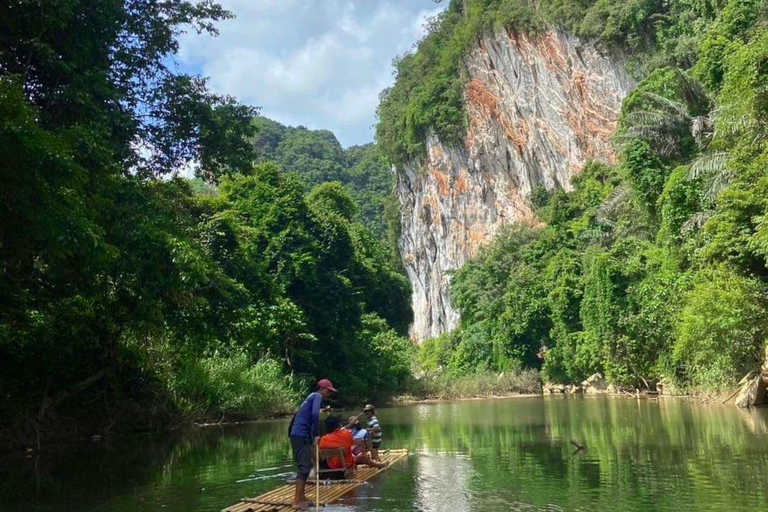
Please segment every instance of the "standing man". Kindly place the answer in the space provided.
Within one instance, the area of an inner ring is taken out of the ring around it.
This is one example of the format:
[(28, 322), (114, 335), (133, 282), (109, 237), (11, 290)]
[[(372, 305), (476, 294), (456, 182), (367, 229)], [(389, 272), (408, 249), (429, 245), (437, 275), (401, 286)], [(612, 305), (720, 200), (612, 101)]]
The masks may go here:
[(320, 431), (320, 413), (322, 401), (329, 398), (331, 394), (337, 392), (329, 379), (321, 379), (317, 384), (318, 391), (310, 394), (301, 405), (294, 416), (290, 430), (290, 438), (294, 459), (297, 465), (297, 477), (295, 495), (292, 508), (300, 510), (309, 508), (305, 493), (305, 484), (314, 465), (314, 459), (313, 448), (319, 437)]
[(373, 460), (378, 461), (379, 459), (378, 451), (381, 445), (382, 437), (382, 429), (376, 416), (374, 406), (368, 403), (363, 410), (368, 420), (367, 429), (371, 436), (372, 445), (371, 456)]

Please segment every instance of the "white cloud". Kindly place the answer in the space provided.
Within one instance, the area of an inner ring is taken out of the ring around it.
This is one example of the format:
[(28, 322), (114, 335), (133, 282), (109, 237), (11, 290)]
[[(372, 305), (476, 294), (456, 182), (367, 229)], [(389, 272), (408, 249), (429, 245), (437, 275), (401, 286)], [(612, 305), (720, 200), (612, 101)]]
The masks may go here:
[(211, 88), (218, 93), (233, 95), (245, 103), (262, 107), (262, 114), (287, 124), (302, 124), (311, 128), (326, 128), (334, 131), (344, 146), (372, 141), (378, 93), (392, 82), (391, 60), (406, 51), (422, 36), (425, 17), (437, 14), (444, 6), (435, 6), (431, 0), (219, 0), (238, 17), (219, 25), (220, 36), (214, 39), (194, 34), (184, 35), (178, 61), (183, 70), (211, 77)]

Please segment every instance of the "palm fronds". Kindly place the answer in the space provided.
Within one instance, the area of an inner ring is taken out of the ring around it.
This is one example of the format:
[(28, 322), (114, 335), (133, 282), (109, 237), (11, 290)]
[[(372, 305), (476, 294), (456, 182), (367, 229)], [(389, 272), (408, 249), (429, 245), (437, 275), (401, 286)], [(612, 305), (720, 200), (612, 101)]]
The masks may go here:
[(677, 155), (681, 148), (680, 139), (670, 132), (666, 132), (659, 130), (657, 126), (635, 126), (614, 137), (614, 141), (619, 147), (623, 147), (634, 141), (639, 139), (647, 141), (652, 145), (658, 155), (667, 157)]
[(721, 193), (731, 185), (735, 176), (735, 172), (727, 170), (716, 174), (711, 182), (709, 187), (705, 194), (705, 200), (710, 202), (715, 200)]
[(652, 92), (644, 92), (639, 94), (647, 108), (625, 114), (622, 120), (623, 130), (613, 139), (620, 146), (636, 139), (645, 140), (652, 145), (657, 154), (667, 157), (677, 156), (684, 150), (683, 142), (689, 132), (701, 149), (708, 146), (714, 135), (714, 123), (710, 115), (694, 116), (690, 110), (710, 109), (712, 103), (701, 86), (678, 70), (682, 79), (684, 102), (673, 100)]
[(677, 68), (677, 73), (683, 86), (683, 94), (688, 105), (706, 106), (707, 110), (711, 110), (713, 102), (699, 82), (691, 78), (681, 70)]
[(640, 126), (666, 126), (674, 124), (677, 120), (676, 118), (665, 113), (652, 111), (642, 110), (644, 111), (634, 111), (627, 114), (624, 118), (624, 122), (628, 125), (628, 129)]
[(700, 212), (696, 213), (683, 223), (680, 229), (681, 234), (686, 235), (690, 234), (695, 230), (701, 229), (701, 228), (706, 222), (714, 213), (713, 209)]
[(614, 137), (614, 140), (620, 147), (636, 139), (645, 140), (652, 144), (657, 153), (664, 156), (672, 156), (680, 152), (681, 148), (680, 134), (687, 130), (691, 120), (682, 104), (652, 93), (645, 93), (641, 96), (652, 106), (653, 110), (638, 110), (626, 114), (623, 119), (625, 130)]
[(602, 229), (598, 228), (594, 228), (583, 231), (579, 236), (584, 239), (601, 242), (610, 239), (611, 233)]
[(688, 179), (694, 180), (707, 175), (709, 178), (708, 186), (704, 196), (705, 201), (710, 202), (714, 201), (733, 181), (736, 175), (734, 171), (730, 170), (727, 166), (729, 154), (726, 152), (716, 152), (700, 156), (694, 161), (689, 170)]
[(755, 143), (765, 138), (768, 132), (765, 128), (766, 120), (758, 120), (738, 109), (736, 105), (730, 104), (726, 104), (717, 108), (710, 114), (715, 130), (724, 136), (737, 136), (741, 134), (750, 133), (756, 134)]
[(728, 158), (728, 152), (716, 152), (714, 153), (704, 154), (695, 160), (690, 167), (688, 178), (690, 180), (694, 180), (705, 174), (719, 173), (725, 170)]
[(642, 94), (642, 97), (651, 104), (656, 106), (658, 110), (678, 119), (682, 122), (687, 122), (691, 117), (689, 114), (687, 106), (679, 102), (675, 101), (654, 93), (647, 92)]
[(610, 217), (633, 193), (632, 189), (626, 185), (622, 185), (615, 188), (603, 202), (599, 208), (596, 217), (599, 223), (606, 223)]

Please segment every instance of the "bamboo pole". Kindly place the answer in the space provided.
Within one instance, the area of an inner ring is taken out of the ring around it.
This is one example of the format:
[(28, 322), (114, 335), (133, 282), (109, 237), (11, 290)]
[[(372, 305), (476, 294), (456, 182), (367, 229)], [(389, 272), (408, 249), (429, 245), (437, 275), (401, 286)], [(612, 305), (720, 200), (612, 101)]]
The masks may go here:
[(316, 448), (315, 467), (316, 465), (315, 471), (316, 489), (315, 506), (315, 510), (319, 510), (319, 496), (320, 490), (319, 481), (320, 483), (319, 476), (319, 442), (316, 440), (315, 444)]

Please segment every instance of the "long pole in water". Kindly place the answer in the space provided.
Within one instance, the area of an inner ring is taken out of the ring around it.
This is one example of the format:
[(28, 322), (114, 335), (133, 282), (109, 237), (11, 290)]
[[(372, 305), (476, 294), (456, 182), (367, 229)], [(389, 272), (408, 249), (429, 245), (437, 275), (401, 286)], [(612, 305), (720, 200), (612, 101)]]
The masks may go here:
[(316, 455), (315, 460), (316, 466), (315, 470), (316, 490), (315, 509), (319, 511), (319, 453), (319, 443), (317, 440), (315, 444), (316, 446)]

